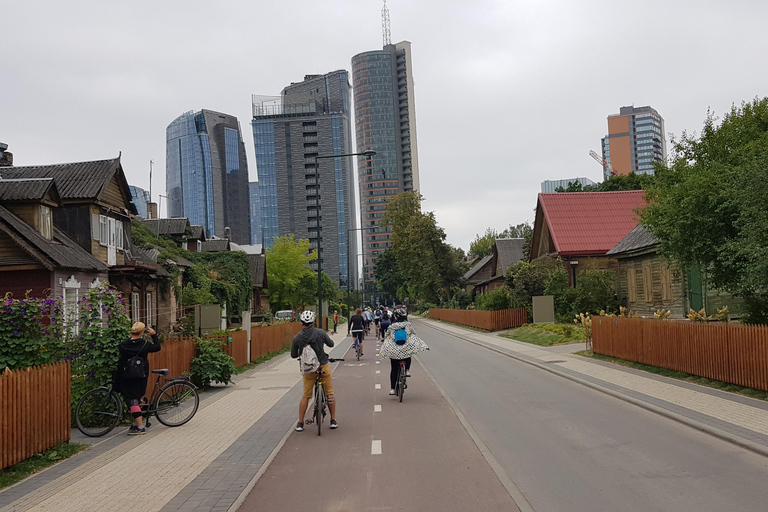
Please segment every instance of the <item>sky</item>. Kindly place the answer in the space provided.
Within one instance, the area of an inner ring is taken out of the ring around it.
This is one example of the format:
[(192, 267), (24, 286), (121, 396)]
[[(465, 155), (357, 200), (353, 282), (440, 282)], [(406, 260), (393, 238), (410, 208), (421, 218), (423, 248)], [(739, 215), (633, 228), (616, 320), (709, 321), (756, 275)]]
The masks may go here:
[[(466, 249), (478, 233), (532, 221), (541, 181), (580, 177), (601, 181), (603, 168), (589, 156), (590, 149), (600, 153), (600, 139), (607, 134), (607, 117), (625, 106), (653, 106), (664, 119), (667, 136), (699, 132), (709, 111), (720, 117), (733, 106), (768, 94), (766, 19), (768, 3), (763, 0), (634, 0), (389, 0), (392, 42), (411, 41), (421, 188), (425, 210), (433, 211), (450, 244)], [(251, 127), (251, 94), (278, 95), (285, 86), (310, 74), (348, 69), (353, 54), (382, 48), (381, 0), (183, 1), (178, 0), (117, 2), (66, 0), (5, 0), (0, 7), (0, 141), (8, 144), (18, 166), (115, 158), (120, 152), (128, 183), (149, 189), (150, 160), (154, 161), (152, 192), (155, 202), (165, 190), (165, 128), (182, 113), (205, 108), (239, 117), (253, 182), (257, 177)]]

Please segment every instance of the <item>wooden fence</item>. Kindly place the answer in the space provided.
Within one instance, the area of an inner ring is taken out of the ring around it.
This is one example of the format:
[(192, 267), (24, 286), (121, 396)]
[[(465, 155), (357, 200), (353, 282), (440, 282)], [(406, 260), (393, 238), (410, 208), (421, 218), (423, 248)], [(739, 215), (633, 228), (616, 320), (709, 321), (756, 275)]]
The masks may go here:
[(254, 360), (269, 353), (289, 347), (294, 336), (302, 329), (302, 325), (298, 322), (288, 322), (267, 326), (251, 326), (251, 359)]
[(70, 367), (68, 363), (61, 362), (48, 365), (16, 370), (6, 369), (0, 376), (0, 403), (4, 409), (0, 412), (0, 470), (70, 439), (71, 414), (70, 405)]
[(434, 308), (430, 308), (429, 313), (429, 318), (440, 320), (483, 329), (490, 331), (497, 331), (522, 326), (527, 322), (527, 312), (525, 308), (519, 308), (494, 311), (468, 310)]
[(744, 386), (768, 391), (768, 326), (749, 326), (737, 324), (699, 323), (594, 316), (592, 320), (593, 352)]

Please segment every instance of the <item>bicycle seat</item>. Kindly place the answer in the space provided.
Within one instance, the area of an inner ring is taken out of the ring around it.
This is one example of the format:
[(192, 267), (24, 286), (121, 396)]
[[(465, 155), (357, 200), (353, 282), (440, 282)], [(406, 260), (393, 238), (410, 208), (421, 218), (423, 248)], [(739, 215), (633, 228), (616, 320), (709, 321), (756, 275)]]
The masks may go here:
[(157, 370), (152, 370), (152, 374), (153, 373), (161, 375), (166, 375), (170, 372), (169, 371), (168, 369), (155, 369)]

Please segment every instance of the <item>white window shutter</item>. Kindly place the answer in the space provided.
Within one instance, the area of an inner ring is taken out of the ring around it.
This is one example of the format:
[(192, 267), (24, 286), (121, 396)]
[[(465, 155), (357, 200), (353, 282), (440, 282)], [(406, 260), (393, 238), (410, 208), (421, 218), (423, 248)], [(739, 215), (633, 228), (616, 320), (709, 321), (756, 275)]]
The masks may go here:
[(116, 248), (122, 251), (124, 247), (123, 243), (124, 234), (122, 221), (116, 221)]
[(102, 246), (108, 246), (109, 236), (108, 220), (106, 216), (100, 214), (99, 218), (100, 230), (100, 234), (99, 241)]

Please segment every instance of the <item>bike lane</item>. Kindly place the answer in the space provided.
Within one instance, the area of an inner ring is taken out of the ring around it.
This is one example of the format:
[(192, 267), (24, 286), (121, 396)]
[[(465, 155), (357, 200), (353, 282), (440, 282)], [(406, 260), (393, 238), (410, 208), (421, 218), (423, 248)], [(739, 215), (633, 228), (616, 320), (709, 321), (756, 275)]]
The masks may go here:
[(314, 424), (306, 425), (303, 433), (294, 431), (238, 509), (242, 511), (319, 509), (337, 511), (392, 510), (451, 510), (518, 511), (518, 508), (448, 403), (415, 359), (403, 402), (388, 394), (390, 362), (377, 358), (374, 339), (365, 339), (365, 354), (359, 362), (354, 358), (354, 349), (349, 350), (332, 375), (337, 402), (337, 417), (340, 427), (336, 430), (329, 430), (330, 417), (326, 416), (320, 437)]

